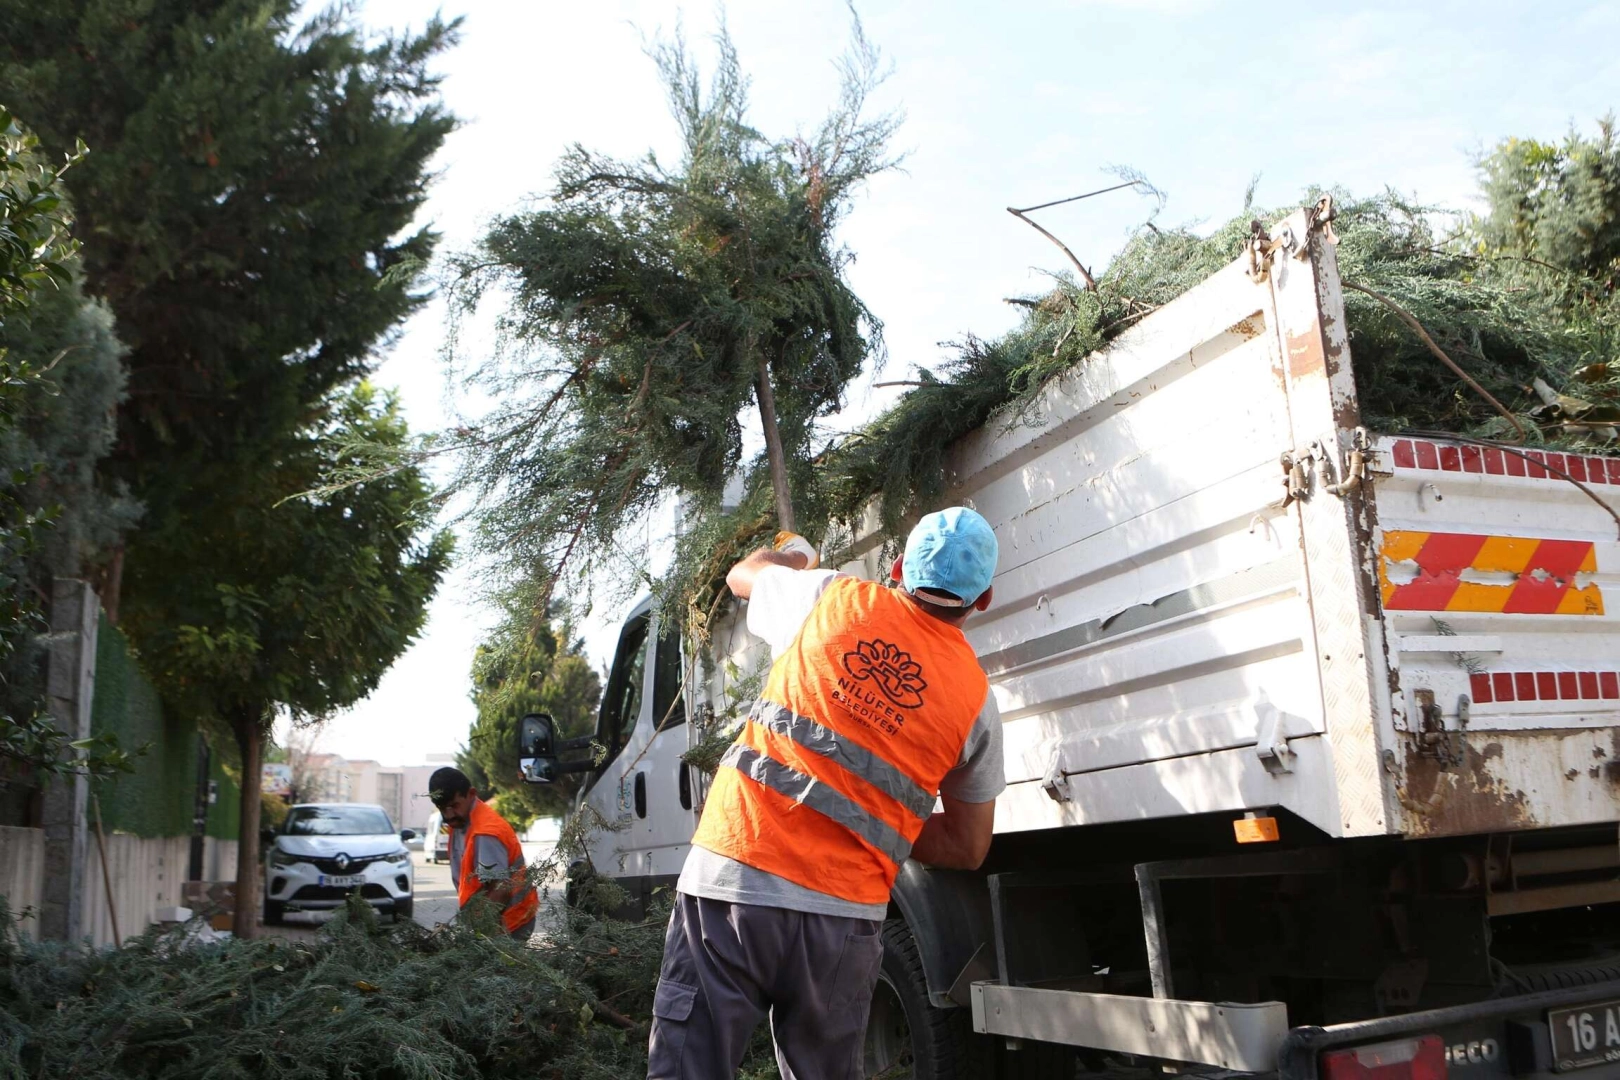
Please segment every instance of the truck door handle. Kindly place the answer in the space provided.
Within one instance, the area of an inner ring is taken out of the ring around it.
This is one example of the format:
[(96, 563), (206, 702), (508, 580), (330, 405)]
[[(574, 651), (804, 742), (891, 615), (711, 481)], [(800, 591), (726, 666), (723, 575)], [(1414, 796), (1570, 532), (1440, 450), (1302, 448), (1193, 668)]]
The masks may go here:
[(647, 799), (645, 773), (639, 772), (635, 775), (634, 788), (634, 806), (637, 817), (644, 819), (647, 814)]
[(692, 791), (690, 767), (683, 761), (678, 763), (678, 782), (679, 802), (682, 810), (692, 810)]

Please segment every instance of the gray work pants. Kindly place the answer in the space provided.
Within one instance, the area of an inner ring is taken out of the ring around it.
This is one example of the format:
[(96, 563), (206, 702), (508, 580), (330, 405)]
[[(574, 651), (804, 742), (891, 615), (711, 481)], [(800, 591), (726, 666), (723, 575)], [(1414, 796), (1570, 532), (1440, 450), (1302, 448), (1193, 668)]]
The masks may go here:
[(768, 1012), (782, 1080), (859, 1080), (863, 1073), (863, 1046), (869, 1010), (882, 956), (880, 921), (823, 915), (701, 898), (679, 893), (668, 931), (655, 1001), (649, 1053), (649, 1080), (732, 1080), (755, 1028)]

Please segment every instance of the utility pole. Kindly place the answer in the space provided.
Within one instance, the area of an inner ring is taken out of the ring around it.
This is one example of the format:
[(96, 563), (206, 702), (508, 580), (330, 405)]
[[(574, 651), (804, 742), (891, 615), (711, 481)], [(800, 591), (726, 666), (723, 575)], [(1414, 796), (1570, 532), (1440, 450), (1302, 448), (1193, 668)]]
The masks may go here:
[[(76, 942), (84, 935), (82, 900), (87, 848), (87, 817), (88, 777), (81, 771), (51, 777), (43, 793), (44, 858), (42, 900), (38, 926), (41, 938)], [(74, 742), (91, 737), (91, 713), (95, 674), (99, 600), (86, 581), (59, 577), (53, 581), (47, 685), (47, 703), (52, 722)]]

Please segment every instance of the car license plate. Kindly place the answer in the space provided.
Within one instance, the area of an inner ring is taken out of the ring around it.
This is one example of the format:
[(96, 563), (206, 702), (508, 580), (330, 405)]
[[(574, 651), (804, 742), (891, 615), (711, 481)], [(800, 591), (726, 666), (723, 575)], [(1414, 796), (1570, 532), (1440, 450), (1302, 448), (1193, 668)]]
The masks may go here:
[(1610, 1001), (1571, 1009), (1549, 1011), (1548, 1020), (1554, 1052), (1555, 1071), (1565, 1072), (1605, 1063), (1620, 1061), (1620, 1001)]
[(318, 880), (319, 885), (334, 887), (348, 887), (359, 886), (364, 883), (363, 875), (341, 875), (333, 876), (321, 875)]

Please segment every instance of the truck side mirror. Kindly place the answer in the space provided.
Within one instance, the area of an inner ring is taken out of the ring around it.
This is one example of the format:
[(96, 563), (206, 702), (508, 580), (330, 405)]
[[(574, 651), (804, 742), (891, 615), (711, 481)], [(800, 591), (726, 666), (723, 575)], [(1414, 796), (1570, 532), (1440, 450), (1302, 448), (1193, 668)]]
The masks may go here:
[(531, 712), (520, 720), (518, 733), (519, 745), (518, 755), (521, 775), (523, 780), (530, 783), (550, 783), (556, 780), (555, 726), (551, 715)]
[(596, 762), (587, 757), (581, 761), (557, 761), (557, 751), (581, 750), (595, 741), (589, 736), (557, 740), (557, 724), (545, 712), (531, 712), (517, 724), (517, 760), (518, 772), (526, 784), (556, 784), (558, 775), (564, 772), (589, 772), (596, 768)]
[(589, 772), (595, 767), (590, 758), (577, 761), (557, 762), (558, 751), (576, 750), (589, 745), (593, 740), (589, 737), (557, 741), (554, 720), (549, 714), (534, 713), (524, 716), (520, 721), (518, 735), (518, 753), (521, 779), (528, 783), (554, 783), (559, 774)]

